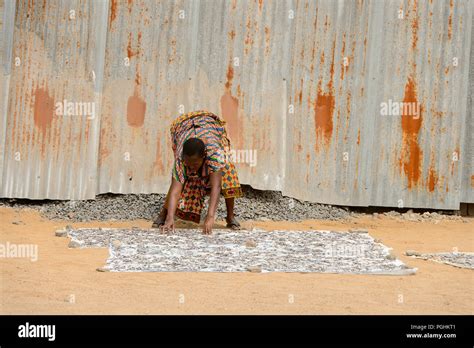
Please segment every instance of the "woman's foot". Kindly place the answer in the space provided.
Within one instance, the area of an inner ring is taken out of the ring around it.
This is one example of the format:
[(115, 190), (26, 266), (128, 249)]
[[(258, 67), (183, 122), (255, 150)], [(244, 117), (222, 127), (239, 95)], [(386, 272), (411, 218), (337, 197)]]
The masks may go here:
[(163, 225), (164, 225), (166, 219), (167, 213), (167, 209), (163, 208), (158, 217), (153, 223), (152, 226), (152, 228), (158, 228)]
[(227, 217), (226, 219), (227, 223), (227, 227), (232, 229), (233, 230), (239, 230), (241, 229), (241, 225), (240, 224), (235, 217), (236, 216), (231, 216), (233, 217)]

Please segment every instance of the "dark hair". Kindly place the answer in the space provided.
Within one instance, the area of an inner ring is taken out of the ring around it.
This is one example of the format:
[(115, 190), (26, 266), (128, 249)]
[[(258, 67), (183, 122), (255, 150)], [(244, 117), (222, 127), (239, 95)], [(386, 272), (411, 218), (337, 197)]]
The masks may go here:
[(184, 142), (183, 147), (183, 156), (185, 155), (190, 157), (196, 155), (200, 157), (204, 157), (205, 153), (205, 145), (204, 143), (201, 139), (197, 138), (190, 138)]

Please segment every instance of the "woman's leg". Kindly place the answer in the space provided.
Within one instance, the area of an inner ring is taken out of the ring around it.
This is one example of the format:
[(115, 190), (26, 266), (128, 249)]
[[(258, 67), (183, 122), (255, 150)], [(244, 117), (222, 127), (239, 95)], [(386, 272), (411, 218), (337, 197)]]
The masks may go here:
[(229, 227), (234, 230), (239, 230), (241, 226), (240, 224), (235, 217), (234, 212), (234, 197), (230, 197), (225, 199), (227, 211), (227, 218), (226, 216), (227, 227)]
[(230, 197), (232, 198), (226, 198), (225, 200), (227, 212), (227, 219), (226, 217), (227, 222), (232, 221), (233, 218), (234, 220), (234, 197)]

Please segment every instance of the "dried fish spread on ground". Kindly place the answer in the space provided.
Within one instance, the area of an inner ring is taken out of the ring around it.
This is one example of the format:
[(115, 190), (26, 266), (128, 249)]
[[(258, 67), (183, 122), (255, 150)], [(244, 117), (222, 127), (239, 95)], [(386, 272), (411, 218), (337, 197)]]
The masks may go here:
[(215, 230), (211, 236), (202, 235), (199, 229), (177, 229), (173, 235), (163, 235), (157, 230), (105, 228), (92, 229), (87, 228), (58, 231), (57, 235), (68, 235), (71, 239), (70, 246), (80, 248), (108, 247), (110, 252), (106, 265), (102, 270), (122, 272), (301, 272), (373, 274), (389, 274), (402, 275), (415, 273), (416, 269), (409, 268), (390, 254), (389, 248), (375, 241), (368, 233), (360, 232), (310, 231), (265, 231), (261, 230), (243, 231)]
[(423, 253), (425, 254), (417, 253), (413, 255), (409, 255), (414, 257), (446, 264), (449, 265), (461, 268), (474, 269), (474, 253), (470, 252), (446, 252), (442, 253)]

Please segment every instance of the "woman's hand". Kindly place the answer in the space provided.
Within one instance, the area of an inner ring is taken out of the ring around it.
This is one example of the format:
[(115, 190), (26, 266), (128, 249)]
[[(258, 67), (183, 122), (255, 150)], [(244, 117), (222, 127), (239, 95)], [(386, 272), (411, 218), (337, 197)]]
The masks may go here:
[(206, 235), (208, 235), (212, 234), (212, 228), (215, 220), (213, 216), (210, 216), (208, 215), (205, 220), (202, 233)]
[(170, 233), (174, 233), (174, 218), (167, 217), (164, 224), (161, 227), (160, 225), (160, 229), (161, 233), (169, 234)]

